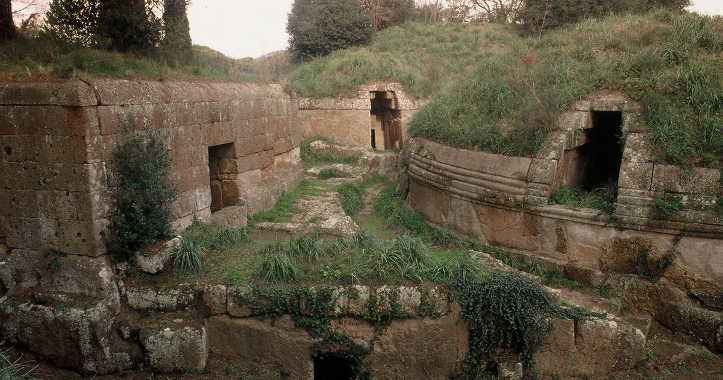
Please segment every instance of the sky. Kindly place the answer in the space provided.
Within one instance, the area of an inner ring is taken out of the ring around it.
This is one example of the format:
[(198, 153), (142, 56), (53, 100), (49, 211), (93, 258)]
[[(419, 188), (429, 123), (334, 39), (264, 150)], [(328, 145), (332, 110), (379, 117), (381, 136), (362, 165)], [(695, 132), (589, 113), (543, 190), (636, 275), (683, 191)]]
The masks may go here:
[[(288, 43), (288, 36), (286, 32), (286, 22), (293, 0), (193, 0), (188, 12), (192, 38), (194, 43), (208, 46), (234, 58), (257, 57), (274, 51), (286, 49)], [(691, 10), (708, 15), (723, 15), (723, 0), (692, 0)], [(21, 3), (25, 3), (32, 0), (12, 0), (15, 8)], [(47, 4), (47, 0), (34, 0), (41, 4)], [(35, 8), (29, 8), (24, 13), (32, 12)]]

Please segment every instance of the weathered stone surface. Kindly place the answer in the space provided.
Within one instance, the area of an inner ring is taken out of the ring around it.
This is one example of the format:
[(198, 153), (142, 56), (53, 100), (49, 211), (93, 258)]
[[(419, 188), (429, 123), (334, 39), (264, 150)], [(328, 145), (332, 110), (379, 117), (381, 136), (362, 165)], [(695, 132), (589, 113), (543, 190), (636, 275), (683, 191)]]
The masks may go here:
[(37, 82), (33, 83), (23, 82), (18, 82), (0, 83), (0, 105), (48, 105), (75, 106), (89, 106), (98, 104), (98, 100), (90, 87), (82, 81), (76, 80), (71, 81), (51, 82)]
[(177, 288), (159, 289), (147, 287), (126, 287), (126, 298), (129, 306), (136, 310), (177, 311), (193, 303), (195, 299), (195, 292), (189, 285), (183, 285)]
[(228, 299), (228, 288), (224, 285), (206, 285), (203, 290), (202, 299), (203, 302), (209, 310), (211, 314), (224, 314), (228, 311), (227, 307)]
[(174, 251), (181, 244), (181, 237), (178, 236), (166, 242), (157, 250), (153, 252), (140, 251), (136, 253), (134, 257), (135, 265), (141, 270), (146, 273), (153, 274), (159, 273), (165, 270), (171, 259)]
[(252, 288), (245, 286), (232, 286), (228, 288), (227, 303), (228, 314), (235, 317), (248, 317), (252, 315), (252, 312), (247, 303), (253, 292)]
[(274, 322), (270, 320), (248, 319), (232, 319), (226, 316), (217, 316), (207, 319), (208, 341), (211, 355), (217, 359), (234, 361), (251, 373), (262, 375), (267, 372), (273, 372), (285, 374), (285, 378), (292, 380), (305, 380), (313, 377), (312, 347), (315, 341), (304, 330), (294, 327), (288, 316)]
[(247, 224), (247, 214), (246, 207), (242, 206), (229, 206), (211, 214), (210, 222), (216, 224), (231, 228), (244, 228)]
[(681, 168), (670, 165), (660, 165), (656, 164), (654, 170), (652, 180), (652, 191), (700, 194), (718, 195), (720, 188), (720, 169), (692, 168), (688, 173)]
[(461, 361), (465, 358), (468, 348), (468, 332), (466, 326), (459, 316), (459, 310), (457, 309), (448, 315), (438, 319), (425, 319), (395, 320), (385, 329), (374, 342), (373, 348), (366, 360), (369, 366), (373, 369), (371, 375), (381, 378), (431, 379), (445, 379), (457, 373), (460, 369)]
[(184, 372), (192, 371), (199, 372), (205, 369), (208, 357), (208, 339), (205, 327), (199, 328), (187, 326), (183, 327), (166, 328), (159, 330), (149, 328), (141, 331), (140, 338), (141, 343), (146, 353), (146, 360), (150, 368), (154, 371), (163, 373)]
[(89, 308), (78, 308), (72, 307), (35, 305), (30, 303), (16, 304), (3, 297), (0, 301), (0, 331), (2, 339), (12, 344), (19, 344), (47, 359), (59, 367), (70, 368), (86, 373), (106, 374), (130, 368), (133, 364), (128, 354), (120, 352), (113, 352), (110, 343), (112, 325), (117, 311), (102, 301)]

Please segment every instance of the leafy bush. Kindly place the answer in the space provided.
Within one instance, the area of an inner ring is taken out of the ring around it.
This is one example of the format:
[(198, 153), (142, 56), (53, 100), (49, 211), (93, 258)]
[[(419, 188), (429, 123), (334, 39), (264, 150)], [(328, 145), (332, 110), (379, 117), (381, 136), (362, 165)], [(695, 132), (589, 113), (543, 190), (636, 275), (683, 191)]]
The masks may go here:
[(346, 214), (353, 217), (363, 208), (365, 191), (364, 183), (360, 182), (348, 182), (339, 186), (338, 193), (339, 200)]
[(522, 361), (526, 368), (526, 373), (530, 373), (533, 366), (532, 355), (536, 347), (542, 343), (552, 327), (552, 320), (559, 318), (581, 320), (596, 316), (578, 309), (567, 309), (553, 303), (544, 292), (540, 285), (511, 272), (498, 272), (484, 280), (466, 279), (458, 278), (452, 281), (452, 288), (462, 308), (462, 315), (466, 322), (469, 330), (469, 353), (465, 363), (465, 370), (469, 378), (478, 378), (487, 359), (499, 349), (512, 349), (520, 353)]
[(178, 271), (193, 273), (199, 272), (202, 268), (202, 264), (204, 252), (203, 248), (193, 240), (182, 239), (180, 243), (173, 251), (172, 255), (174, 259), (175, 266)]
[(588, 18), (604, 16), (611, 13), (642, 12), (648, 11), (657, 7), (664, 7), (681, 10), (690, 4), (690, 0), (576, 0), (558, 1), (536, 0), (526, 0), (519, 15), (522, 22), (530, 32), (538, 32), (542, 29), (550, 29), (566, 24), (574, 23)]
[(678, 214), (682, 208), (682, 197), (678, 195), (667, 193), (663, 195), (655, 198), (653, 204), (653, 217), (657, 219), (663, 220), (667, 220)]
[(370, 39), (372, 32), (370, 19), (357, 0), (295, 0), (288, 18), (287, 30), (290, 37), (289, 42), (289, 47), (297, 59), (301, 61), (314, 57), (327, 55), (333, 51), (367, 43)]
[(110, 247), (115, 258), (122, 261), (127, 259), (136, 251), (156, 241), (156, 239), (169, 236), (172, 231), (171, 222), (173, 218), (170, 207), (177, 197), (177, 187), (169, 181), (171, 160), (168, 147), (156, 131), (148, 129), (142, 134), (133, 134), (127, 130), (122, 141), (113, 152), (110, 164), (110, 170), (113, 193), (113, 206), (110, 229), (111, 234)]
[(101, 4), (99, 0), (52, 0), (49, 4), (49, 8), (46, 15), (45, 30), (54, 38), (64, 42), (83, 46), (92, 47), (96, 46), (100, 43), (99, 38)]

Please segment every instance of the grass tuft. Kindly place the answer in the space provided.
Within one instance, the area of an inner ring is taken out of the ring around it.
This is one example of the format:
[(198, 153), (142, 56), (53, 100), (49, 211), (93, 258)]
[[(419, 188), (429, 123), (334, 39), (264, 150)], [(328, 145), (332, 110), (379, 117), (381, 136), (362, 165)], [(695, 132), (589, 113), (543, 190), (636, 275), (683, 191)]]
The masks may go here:
[[(271, 253), (264, 257), (259, 274), (263, 279), (270, 283), (283, 282), (294, 282), (299, 276), (299, 270), (295, 262), (286, 253)], [(277, 246), (271, 246), (274, 248), (269, 248), (271, 252), (282, 249)]]
[(177, 271), (181, 272), (194, 273), (200, 272), (202, 268), (202, 263), (204, 254), (204, 250), (196, 241), (190, 240), (182, 239), (179, 245), (174, 249), (172, 254)]

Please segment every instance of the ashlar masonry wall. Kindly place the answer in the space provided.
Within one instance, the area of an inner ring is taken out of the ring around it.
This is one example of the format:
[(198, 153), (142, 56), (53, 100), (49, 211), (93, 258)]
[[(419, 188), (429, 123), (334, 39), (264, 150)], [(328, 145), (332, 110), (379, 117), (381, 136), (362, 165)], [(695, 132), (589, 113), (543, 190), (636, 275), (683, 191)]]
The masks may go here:
[(189, 225), (194, 216), (202, 219), (210, 216), (212, 199), (209, 168), (209, 148), (225, 145), (227, 149), (220, 166), (223, 188), (224, 206), (241, 206), (247, 215), (271, 207), (280, 193), (294, 187), (302, 178), (299, 153), (299, 135), (294, 125), (296, 106), (278, 85), (265, 86), (241, 84), (138, 81), (93, 79), (34, 83), (0, 83), (0, 246), (4, 251), (56, 249), (70, 254), (96, 256), (105, 254), (103, 234), (107, 229), (111, 202), (108, 177), (109, 160), (125, 129), (157, 128), (172, 150), (172, 181), (178, 185), (179, 199), (173, 206), (177, 227)]
[[(323, 99), (303, 98), (298, 98), (298, 117), (300, 132), (303, 137), (323, 136), (331, 138), (334, 142), (346, 145), (371, 148), (371, 130), (379, 127), (378, 122), (372, 112), (372, 101), (378, 93), (384, 93), (391, 98), (390, 110), (398, 111), (400, 119), (402, 140), (406, 139), (408, 122), (415, 111), (422, 106), (422, 101), (411, 98), (405, 94), (401, 85), (394, 83), (374, 83), (361, 86), (355, 96)], [(379, 137), (384, 135), (377, 131), (377, 148), (384, 149), (383, 140)]]

